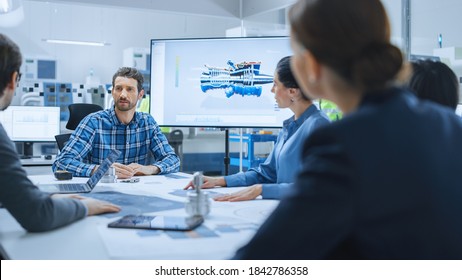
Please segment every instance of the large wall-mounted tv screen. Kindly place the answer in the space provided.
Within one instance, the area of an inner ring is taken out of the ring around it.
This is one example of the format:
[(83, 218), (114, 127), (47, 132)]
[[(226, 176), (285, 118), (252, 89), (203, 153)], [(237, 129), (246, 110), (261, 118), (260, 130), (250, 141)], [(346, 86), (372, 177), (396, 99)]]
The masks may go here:
[(292, 115), (290, 109), (279, 109), (271, 91), (274, 71), (279, 59), (292, 54), (288, 37), (259, 37), (255, 38), (245, 37), (243, 38), (183, 39), (151, 40), (151, 113), (160, 126), (223, 127), (255, 127), (264, 128), (281, 127), (283, 121)]

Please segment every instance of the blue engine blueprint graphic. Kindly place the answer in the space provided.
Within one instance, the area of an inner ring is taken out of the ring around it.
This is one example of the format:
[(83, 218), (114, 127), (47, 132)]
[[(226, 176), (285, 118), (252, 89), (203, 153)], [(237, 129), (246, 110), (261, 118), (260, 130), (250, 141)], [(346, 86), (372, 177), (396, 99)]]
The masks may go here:
[(273, 81), (273, 76), (260, 73), (261, 62), (245, 62), (234, 64), (231, 60), (227, 60), (228, 68), (222, 68), (207, 66), (207, 71), (202, 72), (201, 79), (201, 88), (203, 92), (207, 92), (208, 90), (219, 89), (224, 89), (225, 93), (228, 98), (235, 94), (238, 94), (244, 96), (260, 96), (262, 92), (262, 88), (260, 85), (274, 82)]

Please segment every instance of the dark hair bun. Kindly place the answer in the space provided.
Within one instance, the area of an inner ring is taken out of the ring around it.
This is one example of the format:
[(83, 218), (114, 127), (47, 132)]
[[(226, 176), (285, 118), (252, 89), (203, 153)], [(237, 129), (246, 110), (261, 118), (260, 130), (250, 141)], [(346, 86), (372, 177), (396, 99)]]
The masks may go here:
[(400, 49), (388, 43), (384, 43), (380, 44), (371, 44), (362, 50), (357, 58), (352, 62), (351, 71), (351, 75), (355, 84), (364, 88), (371, 89), (384, 87), (388, 82), (394, 79), (402, 67), (403, 61), (403, 57)]

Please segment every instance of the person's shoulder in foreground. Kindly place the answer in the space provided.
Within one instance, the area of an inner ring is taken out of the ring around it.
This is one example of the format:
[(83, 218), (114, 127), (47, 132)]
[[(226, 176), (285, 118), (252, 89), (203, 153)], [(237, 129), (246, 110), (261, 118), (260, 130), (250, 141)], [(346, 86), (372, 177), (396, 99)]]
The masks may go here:
[(462, 259), (462, 220), (459, 215), (462, 211), (462, 189), (459, 184), (462, 171), (462, 125), (460, 119), (450, 110), (433, 103), (420, 100), (405, 90), (392, 87), (403, 68), (403, 57), (401, 51), (390, 43), (390, 27), (385, 10), (380, 0), (299, 0), (289, 12), (294, 57), (292, 67), (304, 93), (335, 102), (345, 115), (343, 119), (318, 129), (309, 136), (303, 148), (303, 166), (292, 189), (261, 227), (251, 241), (237, 252), (235, 258), (242, 259)]
[[(462, 259), (462, 242), (459, 237), (462, 233), (462, 221), (458, 215), (462, 210), (462, 190), (459, 185), (462, 168), (462, 146), (462, 122), (452, 111), (428, 102), (421, 102), (409, 93), (402, 93), (398, 91), (387, 97), (366, 99), (356, 113), (328, 126), (320, 128), (311, 135), (305, 145), (303, 170), (295, 183), (293, 192), (286, 197), (248, 245), (237, 252), (235, 258), (244, 259)], [(390, 119), (384, 123), (384, 115)]]
[(49, 194), (43, 193), (31, 183), (22, 167), (18, 155), (17, 155), (2, 126), (0, 124), (0, 175), (3, 181), (0, 185), (0, 201), (3, 205), (24, 228), (30, 231), (42, 231), (49, 230), (82, 218), (86, 215), (86, 210), (84, 205), (79, 201), (70, 199), (62, 200), (55, 200), (51, 198)]
[[(22, 227), (29, 231), (44, 231), (53, 229), (65, 225), (82, 218), (87, 215), (92, 215), (107, 212), (115, 212), (120, 210), (117, 206), (105, 202), (82, 197), (59, 197), (41, 192), (28, 178), (22, 166), (13, 144), (7, 135), (2, 125), (0, 123), (0, 176), (2, 179), (0, 186), (0, 202), (18, 222)], [(0, 110), (6, 109), (10, 104), (16, 88), (21, 76), (19, 72), (22, 61), (22, 56), (18, 46), (6, 36), (0, 33), (0, 53), (5, 54), (0, 57)]]

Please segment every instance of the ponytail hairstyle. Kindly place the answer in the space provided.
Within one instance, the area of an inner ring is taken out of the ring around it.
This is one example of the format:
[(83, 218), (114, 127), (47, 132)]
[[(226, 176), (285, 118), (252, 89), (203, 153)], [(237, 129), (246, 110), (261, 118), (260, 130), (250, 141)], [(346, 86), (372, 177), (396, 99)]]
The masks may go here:
[(403, 59), (401, 51), (390, 43), (390, 25), (384, 8), (380, 0), (300, 0), (290, 9), (289, 16), (293, 37), (301, 46), (310, 51), (317, 60), (330, 68), (352, 86), (365, 91), (384, 88), (394, 81), (403, 64)]
[[(301, 90), (293, 74), (290, 66), (290, 62), (291, 56), (286, 56), (281, 59), (278, 63), (275, 71), (278, 75), (279, 81), (287, 88), (293, 88)], [(304, 95), (306, 94), (301, 93), (301, 95), (302, 99), (306, 100), (310, 100), (309, 98)]]

